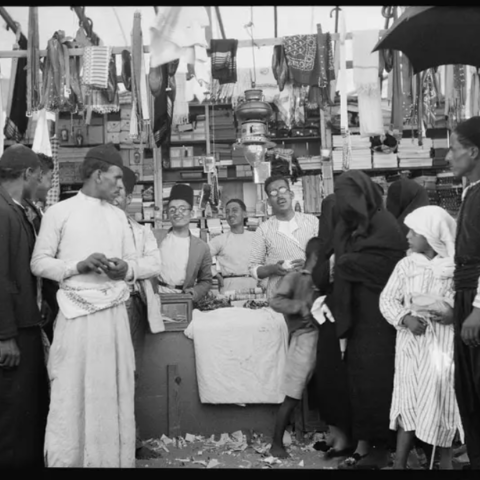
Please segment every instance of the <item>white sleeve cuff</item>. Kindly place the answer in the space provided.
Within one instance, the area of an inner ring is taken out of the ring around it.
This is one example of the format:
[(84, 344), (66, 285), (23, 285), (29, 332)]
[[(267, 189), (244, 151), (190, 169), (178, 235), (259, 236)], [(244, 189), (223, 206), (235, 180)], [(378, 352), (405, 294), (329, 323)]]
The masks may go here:
[(127, 274), (126, 275), (125, 280), (127, 284), (132, 285), (135, 283), (136, 279), (135, 270), (130, 262), (127, 262), (128, 266)]
[(79, 262), (73, 261), (66, 262), (66, 264), (64, 273), (62, 281), (63, 280), (65, 280), (71, 277), (79, 274), (78, 268), (77, 267)]
[(259, 280), (257, 272), (258, 270), (261, 266), (254, 266), (256, 267), (252, 267), (250, 271), (251, 275), (254, 279), (258, 281)]

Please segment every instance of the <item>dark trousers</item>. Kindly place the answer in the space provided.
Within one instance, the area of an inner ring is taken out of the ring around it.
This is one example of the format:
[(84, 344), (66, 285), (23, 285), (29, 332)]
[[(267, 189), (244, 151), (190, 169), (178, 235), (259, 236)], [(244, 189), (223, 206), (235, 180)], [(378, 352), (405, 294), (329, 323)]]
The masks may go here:
[(465, 433), (465, 438), (470, 464), (472, 469), (480, 469), (480, 347), (474, 348), (469, 347), (464, 344), (461, 338), (461, 326), (472, 310), (472, 304), (476, 294), (476, 290), (458, 291), (455, 298), (455, 341), (454, 348), (455, 352), (454, 356), (455, 364), (455, 389), (461, 417)]
[(21, 355), (19, 366), (13, 369), (5, 369), (0, 367), (0, 468), (44, 468), (44, 440), (48, 410), (49, 397), (48, 388), (48, 375), (45, 365), (41, 331), (39, 327), (21, 328), (16, 339)]
[(138, 450), (142, 445), (140, 437), (138, 424), (137, 420), (138, 416), (138, 378), (142, 360), (145, 337), (148, 325), (147, 310), (145, 305), (139, 295), (136, 294), (131, 296), (126, 305), (130, 326), (131, 335), (135, 356), (135, 407), (136, 429), (136, 449)]

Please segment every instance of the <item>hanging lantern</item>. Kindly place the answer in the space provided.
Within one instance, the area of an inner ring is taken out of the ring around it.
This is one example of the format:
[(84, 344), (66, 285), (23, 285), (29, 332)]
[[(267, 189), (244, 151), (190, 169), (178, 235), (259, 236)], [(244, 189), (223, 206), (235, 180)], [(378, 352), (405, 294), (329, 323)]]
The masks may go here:
[(268, 140), (268, 121), (273, 112), (272, 108), (269, 103), (263, 101), (263, 97), (262, 90), (258, 89), (245, 90), (245, 101), (238, 106), (235, 112), (237, 120), (241, 123), (241, 136), (237, 143), (243, 146), (244, 157), (253, 168), (257, 168), (265, 159), (265, 155), (268, 148), (273, 148), (274, 144)]

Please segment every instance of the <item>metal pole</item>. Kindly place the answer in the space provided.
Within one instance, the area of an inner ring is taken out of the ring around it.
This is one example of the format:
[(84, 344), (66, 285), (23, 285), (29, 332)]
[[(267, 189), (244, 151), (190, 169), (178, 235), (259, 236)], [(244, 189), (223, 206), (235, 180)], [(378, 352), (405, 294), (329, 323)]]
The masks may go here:
[(274, 6), (274, 37), (277, 38), (278, 36), (278, 7), (276, 6)]
[(222, 39), (226, 39), (226, 37), (223, 23), (221, 15), (219, 6), (215, 6), (215, 10), (219, 25), (222, 37)]

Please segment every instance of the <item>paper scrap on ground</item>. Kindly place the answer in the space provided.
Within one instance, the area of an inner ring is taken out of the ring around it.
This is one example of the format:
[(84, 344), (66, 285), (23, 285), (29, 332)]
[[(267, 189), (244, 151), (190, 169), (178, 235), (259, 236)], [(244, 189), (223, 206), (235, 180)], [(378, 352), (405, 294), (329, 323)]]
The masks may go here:
[(213, 468), (221, 464), (215, 459), (211, 459), (206, 468)]
[(196, 438), (194, 435), (187, 433), (185, 437), (186, 442), (193, 442), (197, 439)]
[(289, 432), (286, 430), (284, 433), (283, 439), (283, 443), (285, 447), (289, 447), (292, 443), (292, 438)]

